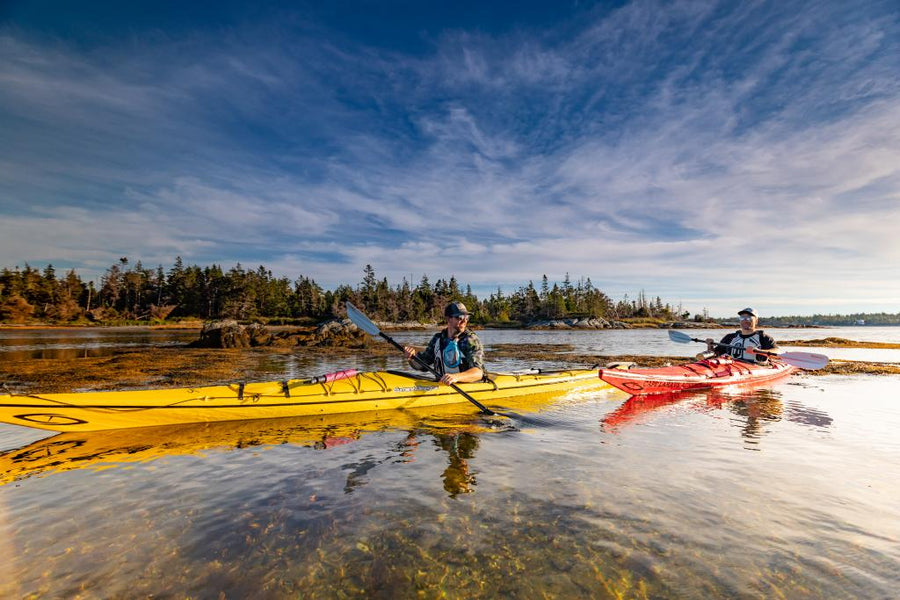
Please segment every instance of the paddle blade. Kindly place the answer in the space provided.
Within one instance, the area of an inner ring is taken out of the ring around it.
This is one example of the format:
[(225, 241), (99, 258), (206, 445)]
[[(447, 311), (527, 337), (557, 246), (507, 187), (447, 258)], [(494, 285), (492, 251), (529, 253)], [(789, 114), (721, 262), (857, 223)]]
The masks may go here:
[(815, 370), (823, 368), (828, 364), (829, 360), (827, 356), (821, 354), (801, 352), (787, 352), (777, 355), (777, 358), (784, 362), (805, 370)]
[(695, 340), (689, 335), (678, 331), (668, 330), (668, 333), (670, 340), (680, 343), (689, 343)]
[(369, 318), (356, 308), (350, 301), (346, 302), (346, 306), (348, 317), (355, 325), (367, 333), (376, 337), (380, 335), (380, 329)]

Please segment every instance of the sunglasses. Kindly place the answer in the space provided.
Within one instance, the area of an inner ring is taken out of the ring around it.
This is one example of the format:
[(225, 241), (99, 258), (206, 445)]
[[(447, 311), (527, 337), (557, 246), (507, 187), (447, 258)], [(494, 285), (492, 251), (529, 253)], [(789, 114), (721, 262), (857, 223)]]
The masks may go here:
[(747, 315), (742, 315), (740, 316), (739, 317), (739, 321), (749, 321), (753, 319), (753, 316)]

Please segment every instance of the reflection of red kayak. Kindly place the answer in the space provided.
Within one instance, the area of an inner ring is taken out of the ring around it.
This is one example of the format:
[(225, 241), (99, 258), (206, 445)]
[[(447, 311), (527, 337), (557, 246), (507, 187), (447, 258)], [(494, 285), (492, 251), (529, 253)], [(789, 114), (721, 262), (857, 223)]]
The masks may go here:
[(602, 419), (601, 423), (604, 429), (609, 428), (616, 429), (637, 419), (642, 415), (682, 401), (693, 396), (686, 394), (667, 394), (669, 395), (645, 396), (634, 396), (625, 401), (615, 410), (609, 413)]
[(598, 374), (602, 380), (632, 395), (659, 394), (727, 385), (764, 382), (783, 377), (795, 371), (797, 367), (773, 360), (768, 365), (758, 365), (732, 360), (727, 357), (718, 357), (678, 366), (649, 369), (601, 369)]

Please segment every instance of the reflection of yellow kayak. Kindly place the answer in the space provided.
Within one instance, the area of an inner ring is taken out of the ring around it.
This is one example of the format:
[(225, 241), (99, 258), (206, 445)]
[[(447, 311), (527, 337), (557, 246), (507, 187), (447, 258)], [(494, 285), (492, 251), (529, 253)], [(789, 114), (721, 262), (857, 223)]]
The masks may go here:
[(37, 474), (89, 468), (99, 469), (122, 463), (143, 463), (167, 456), (194, 455), (209, 451), (226, 451), (243, 448), (291, 444), (325, 449), (350, 443), (366, 433), (390, 428), (410, 431), (423, 425), (434, 431), (446, 428), (476, 432), (488, 429), (471, 424), (472, 411), (458, 404), (415, 410), (376, 411), (345, 414), (205, 423), (109, 430), (105, 431), (64, 433), (40, 440), (21, 448), (0, 454), (0, 485)]
[[(81, 431), (312, 415), (321, 415), (404, 408), (417, 408), (467, 401), (450, 387), (414, 375), (387, 371), (355, 374), (349, 377), (315, 383), (305, 380), (240, 384), (193, 388), (98, 392), (17, 395), (0, 395), (0, 422), (54, 431)], [(491, 381), (458, 385), (479, 401), (490, 404), (516, 397), (559, 392), (579, 388), (600, 388), (609, 386), (600, 380), (596, 370), (573, 370), (548, 373), (510, 374), (491, 374)]]
[[(87, 468), (102, 469), (124, 464), (144, 463), (165, 457), (196, 455), (206, 452), (223, 452), (250, 447), (258, 448), (286, 444), (310, 447), (323, 450), (351, 443), (368, 433), (385, 430), (413, 431), (423, 429), (433, 434), (446, 433), (485, 433), (494, 430), (480, 423), (468, 405), (456, 403), (408, 410), (373, 411), (284, 418), (184, 424), (180, 425), (63, 433), (0, 454), (0, 485), (36, 475)], [(556, 392), (522, 396), (514, 402), (516, 408), (522, 410), (537, 410), (547, 406), (549, 401), (565, 394)]]

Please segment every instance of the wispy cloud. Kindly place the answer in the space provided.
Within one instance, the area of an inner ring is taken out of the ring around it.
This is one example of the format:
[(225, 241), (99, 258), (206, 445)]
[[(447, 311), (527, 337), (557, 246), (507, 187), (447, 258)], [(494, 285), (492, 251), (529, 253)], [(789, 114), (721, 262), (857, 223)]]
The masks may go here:
[(476, 26), (447, 30), (416, 53), (359, 42), (336, 30), (288, 19), (255, 22), (237, 29), (137, 36), (88, 47), (21, 28), (0, 28), (0, 90), (0, 256), (4, 264), (51, 262), (93, 276), (123, 255), (169, 265), (177, 254), (192, 263), (262, 263), (287, 276), (310, 275), (324, 285), (355, 281), (366, 263), (391, 280), (426, 274), (469, 282), (483, 294), (541, 277), (587, 276), (614, 296), (640, 291), (724, 314), (749, 301), (769, 312), (900, 310), (900, 242), (895, 232), (900, 210), (900, 17), (886, 5), (802, 4), (634, 1), (617, 9), (585, 11), (578, 19), (491, 33)]

